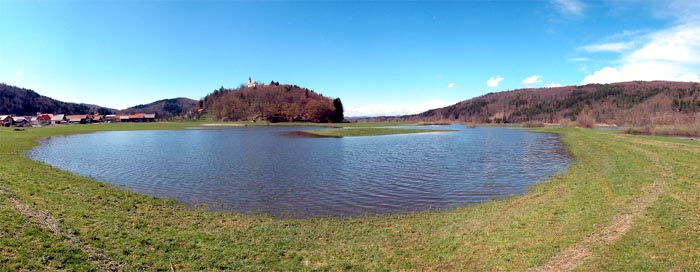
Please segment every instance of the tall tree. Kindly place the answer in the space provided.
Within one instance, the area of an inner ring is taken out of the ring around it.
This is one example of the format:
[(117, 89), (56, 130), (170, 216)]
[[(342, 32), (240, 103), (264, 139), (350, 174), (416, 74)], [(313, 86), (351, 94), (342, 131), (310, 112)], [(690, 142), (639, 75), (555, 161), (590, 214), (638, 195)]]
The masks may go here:
[(341, 99), (339, 98), (337, 98), (333, 100), (334, 111), (333, 114), (333, 122), (338, 123), (343, 121), (344, 119), (344, 111)]

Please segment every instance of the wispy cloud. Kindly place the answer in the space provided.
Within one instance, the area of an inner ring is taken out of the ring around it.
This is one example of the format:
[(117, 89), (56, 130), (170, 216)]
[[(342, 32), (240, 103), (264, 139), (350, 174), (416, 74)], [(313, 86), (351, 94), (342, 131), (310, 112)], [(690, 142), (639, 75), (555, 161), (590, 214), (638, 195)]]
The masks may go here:
[(486, 83), (488, 87), (494, 88), (499, 86), (500, 82), (504, 80), (504, 78), (500, 76), (495, 76), (497, 77), (490, 77), (487, 81)]
[(634, 47), (634, 42), (615, 42), (612, 43), (593, 44), (581, 47), (581, 51), (582, 50), (589, 52), (621, 52), (625, 51)]
[(541, 81), (542, 76), (538, 75), (532, 75), (534, 76), (526, 77), (521, 83), (524, 85), (529, 86), (533, 86), (542, 82), (542, 79)]
[(554, 82), (549, 82), (551, 83), (547, 83), (545, 86), (545, 87), (550, 88), (561, 87), (562, 85), (562, 84)]
[(14, 74), (18, 77), (20, 77), (24, 76), (24, 72), (22, 71), (18, 71)]
[(627, 53), (621, 53), (620, 58), (616, 62), (621, 64), (614, 66), (607, 66), (588, 75), (583, 79), (582, 84), (597, 83), (606, 83), (637, 80), (657, 80), (700, 81), (700, 21), (662, 30), (644, 36), (645, 40), (636, 48), (631, 50)]
[(368, 117), (379, 116), (390, 116), (414, 114), (420, 113), (432, 109), (448, 106), (454, 104), (454, 102), (450, 102), (438, 99), (431, 100), (412, 104), (376, 104), (357, 106), (348, 105), (345, 109), (345, 115), (349, 117), (368, 116)]
[(451, 89), (455, 87), (455, 83), (449, 83), (447, 87)]
[(583, 10), (584, 12), (585, 7), (584, 3), (578, 0), (552, 0), (551, 2), (561, 13), (569, 15), (574, 15), (579, 16), (583, 15)]

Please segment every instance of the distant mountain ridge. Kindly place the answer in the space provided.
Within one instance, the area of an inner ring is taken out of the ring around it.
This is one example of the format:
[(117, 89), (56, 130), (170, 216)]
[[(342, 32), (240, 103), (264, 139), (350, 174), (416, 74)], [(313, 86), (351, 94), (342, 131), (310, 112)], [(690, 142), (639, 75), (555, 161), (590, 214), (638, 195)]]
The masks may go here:
[(167, 119), (181, 116), (189, 111), (190, 113), (197, 110), (199, 102), (200, 101), (182, 97), (177, 98), (159, 100), (148, 104), (143, 104), (135, 106), (119, 111), (119, 113), (131, 114), (144, 112), (147, 113), (156, 113), (157, 118), (162, 119)]
[(90, 104), (83, 104), (64, 102), (48, 97), (39, 94), (33, 90), (0, 83), (0, 114), (12, 114), (20, 116), (30, 116), (34, 115), (38, 112), (46, 113), (65, 114), (83, 114), (98, 113), (104, 115), (111, 114), (156, 113), (159, 119), (167, 119), (183, 115), (188, 111), (197, 109), (199, 101), (187, 98), (181, 98), (165, 99), (146, 104), (138, 105), (122, 110), (118, 110)]
[(81, 114), (98, 112), (102, 114), (107, 114), (115, 112), (116, 110), (95, 105), (72, 103), (59, 101), (39, 94), (32, 90), (13, 86), (2, 83), (0, 83), (0, 114), (13, 114), (23, 116), (35, 115), (37, 112), (48, 113), (75, 114)]
[(520, 89), (488, 94), (459, 102), (453, 105), (412, 115), (366, 118), (361, 120), (386, 121), (457, 121), (479, 123), (520, 123), (528, 121), (538, 121), (556, 123), (563, 119), (575, 120), (582, 112), (590, 116), (600, 123), (633, 124), (647, 121), (653, 116), (665, 114), (672, 115), (684, 115), (700, 113), (700, 83), (692, 82), (646, 81), (635, 81), (609, 84), (591, 84), (583, 86), (572, 86), (549, 88)]

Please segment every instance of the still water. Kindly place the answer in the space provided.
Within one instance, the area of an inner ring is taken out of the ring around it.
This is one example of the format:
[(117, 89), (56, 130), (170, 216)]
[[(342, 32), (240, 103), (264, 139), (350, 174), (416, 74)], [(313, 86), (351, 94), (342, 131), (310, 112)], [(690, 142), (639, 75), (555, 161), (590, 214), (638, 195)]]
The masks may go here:
[(48, 138), (28, 153), (31, 158), (83, 176), (87, 176), (137, 192), (176, 199), (188, 204), (206, 204), (212, 209), (254, 213), (266, 213), (287, 217), (348, 216), (409, 212), (428, 209), (445, 209), (521, 193), (528, 187), (566, 169), (569, 160), (557, 135), (533, 133), (515, 129), (492, 127), (469, 128), (455, 125), (435, 129), (455, 129), (455, 132), (343, 138), (307, 138), (290, 136), (292, 131), (318, 128), (278, 127), (244, 127), (166, 131), (140, 131), (106, 132)]

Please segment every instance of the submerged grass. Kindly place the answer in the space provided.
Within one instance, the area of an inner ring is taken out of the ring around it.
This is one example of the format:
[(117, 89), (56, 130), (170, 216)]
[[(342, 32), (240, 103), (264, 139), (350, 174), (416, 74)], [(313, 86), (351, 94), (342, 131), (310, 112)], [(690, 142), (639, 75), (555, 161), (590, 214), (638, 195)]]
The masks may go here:
[(327, 137), (343, 137), (366, 136), (378, 136), (387, 135), (404, 134), (427, 133), (445, 132), (449, 132), (451, 130), (442, 130), (420, 129), (392, 128), (368, 127), (349, 127), (351, 128), (335, 129), (313, 130), (304, 131), (301, 133), (309, 134), (314, 136)]
[[(174, 201), (133, 193), (26, 159), (23, 154), (42, 137), (104, 130), (177, 129), (192, 125), (185, 123), (68, 126), (28, 129), (24, 131), (0, 130), (0, 270), (77, 270), (102, 269), (99, 262), (94, 262), (94, 249), (128, 270), (397, 270), (524, 270), (542, 265), (566, 248), (574, 246), (634, 209), (637, 199), (646, 195), (648, 187), (662, 181), (658, 197), (633, 222), (622, 238), (590, 248), (579, 270), (700, 270), (700, 176), (700, 146), (697, 142), (654, 137), (643, 137), (584, 129), (538, 129), (542, 131), (559, 133), (576, 160), (566, 172), (531, 187), (525, 195), (445, 211), (351, 218), (279, 219), (264, 215), (246, 215), (187, 207)], [(41, 219), (21, 213), (14, 203), (20, 203), (55, 218), (60, 230), (59, 236), (46, 229)]]

